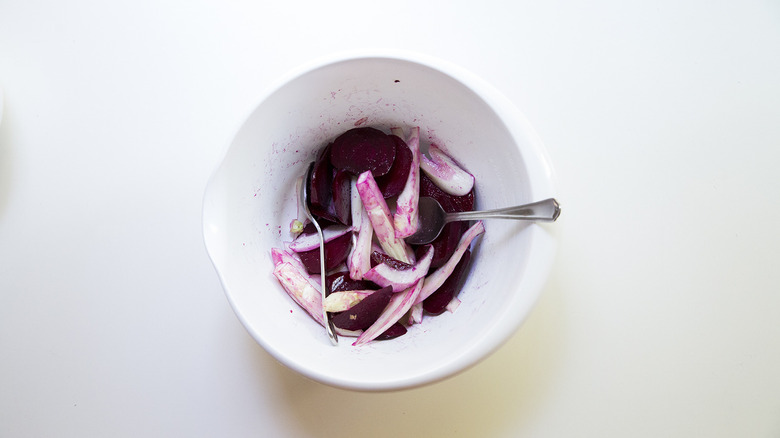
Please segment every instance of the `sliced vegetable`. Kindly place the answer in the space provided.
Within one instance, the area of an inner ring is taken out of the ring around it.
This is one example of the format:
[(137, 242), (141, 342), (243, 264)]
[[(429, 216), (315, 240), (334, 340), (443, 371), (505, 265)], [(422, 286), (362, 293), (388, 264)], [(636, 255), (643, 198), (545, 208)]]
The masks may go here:
[[(290, 297), (311, 316), (318, 323), (324, 327), (324, 319), (321, 296), (320, 285), (293, 263), (281, 262), (275, 266), (273, 273)], [(336, 326), (336, 333), (341, 336), (355, 337), (359, 336), (362, 332), (353, 330), (345, 330)], [(281, 255), (281, 251), (276, 254)]]
[(411, 149), (402, 138), (403, 134), (401, 131), (400, 135), (391, 135), (390, 137), (394, 143), (396, 152), (394, 162), (390, 170), (386, 175), (375, 178), (382, 193), (385, 198), (389, 198), (397, 196), (402, 192), (406, 184), (407, 178), (412, 167), (413, 154)]
[[(337, 267), (346, 260), (350, 250), (352, 237), (350, 233), (346, 233), (325, 243), (325, 266), (326, 272), (331, 270)], [(320, 251), (318, 247), (308, 251), (303, 251), (298, 253), (304, 265), (310, 274), (315, 274), (320, 273), (321, 269), (320, 256)]]
[(349, 330), (364, 330), (371, 326), (383, 312), (388, 305), (393, 294), (390, 288), (386, 287), (368, 295), (362, 299), (359, 303), (347, 310), (332, 316), (333, 324), (337, 327)]
[(335, 168), (347, 171), (357, 176), (366, 171), (370, 171), (377, 177), (388, 173), (395, 159), (395, 145), (388, 135), (377, 129), (369, 127), (351, 129), (338, 137), (334, 140), (330, 156), (330, 161)]
[[(463, 196), (454, 196), (447, 193), (442, 190), (426, 175), (422, 174), (420, 180), (420, 190), (421, 196), (426, 196), (431, 197), (437, 200), (445, 211), (449, 213), (453, 212), (468, 211), (474, 210), (475, 204), (475, 194), (473, 189), (467, 194)], [(463, 233), (469, 228), (469, 223), (465, 221), (461, 222), (451, 222), (446, 225), (437, 239), (431, 243), (434, 247), (435, 251), (432, 263), (432, 267), (437, 268), (443, 265), (451, 256), (455, 250)]]
[(363, 217), (365, 216), (365, 212), (363, 206), (359, 193), (356, 186), (358, 177), (354, 176), (350, 180), (350, 195), (351, 199), (350, 203), (351, 209), (351, 216), (352, 226), (354, 231), (359, 231), (361, 226)]
[(324, 311), (335, 313), (342, 312), (351, 308), (363, 300), (367, 296), (375, 292), (375, 290), (352, 290), (348, 291), (339, 291), (330, 293), (323, 302)]
[(415, 265), (410, 269), (396, 269), (385, 263), (380, 263), (364, 274), (364, 278), (369, 280), (383, 287), (391, 286), (394, 292), (400, 292), (410, 287), (428, 274), (430, 263), (433, 257), (433, 249), (429, 244), (424, 256), (419, 259)]
[(485, 231), (483, 221), (478, 221), (468, 229), (461, 239), (457, 249), (450, 259), (441, 267), (436, 270), (425, 278), (423, 289), (416, 302), (424, 301), (427, 298), (441, 286), (451, 274), (465, 252), (473, 240)]
[(431, 157), (422, 156), (420, 159), (420, 168), (444, 191), (452, 195), (461, 196), (465, 195), (471, 191), (474, 185), (474, 177), (462, 168), (448, 155), (441, 150), (437, 145), (430, 144), (428, 153)]
[(347, 265), (352, 279), (357, 280), (362, 279), (364, 274), (371, 269), (371, 261), (370, 257), (373, 237), (373, 226), (364, 207), (357, 188), (357, 180), (353, 177), (352, 184), (352, 218), (353, 227), (357, 227), (357, 236), (354, 240), (352, 248), (347, 260)]
[(407, 144), (412, 152), (412, 158), (411, 167), (403, 190), (398, 197), (396, 204), (396, 212), (393, 218), (396, 238), (408, 237), (416, 232), (418, 228), (418, 205), (420, 190), (420, 163), (421, 158), (419, 142), (419, 127), (413, 127)]
[(387, 340), (396, 338), (401, 336), (407, 333), (407, 330), (405, 326), (398, 322), (392, 325), (384, 332), (376, 337), (375, 340)]
[(290, 224), (290, 233), (296, 236), (302, 232), (304, 228), (304, 224), (300, 221), (297, 219), (293, 219)]
[(411, 325), (421, 323), (423, 318), (423, 303), (415, 303), (411, 308), (409, 312), (409, 317), (408, 324)]
[(371, 266), (372, 268), (379, 264), (384, 263), (388, 265), (394, 269), (401, 270), (405, 270), (412, 269), (414, 265), (402, 262), (393, 258), (382, 252), (374, 250), (371, 254)]
[(471, 254), (470, 250), (466, 250), (455, 267), (453, 271), (447, 278), (442, 285), (422, 302), (417, 304), (422, 304), (425, 311), (432, 315), (438, 315), (444, 312), (460, 290), (461, 284), (465, 277), (470, 259)]
[(272, 260), (275, 266), (276, 266), (282, 263), (290, 263), (299, 268), (302, 272), (306, 271), (304, 266), (301, 261), (299, 256), (295, 253), (291, 251), (281, 250), (283, 249), (272, 248), (271, 253)]
[(391, 298), (390, 302), (379, 317), (369, 328), (364, 331), (352, 345), (357, 346), (369, 342), (381, 334), (398, 321), (411, 307), (417, 299), (422, 289), (423, 280), (420, 280), (413, 286), (403, 292), (394, 294)]
[(365, 209), (381, 246), (387, 254), (396, 259), (406, 263), (410, 263), (410, 258), (408, 254), (408, 247), (404, 241), (396, 237), (390, 215), (390, 211), (384, 198), (378, 188), (371, 172), (367, 171), (359, 175), (356, 186)]
[(351, 225), (351, 179), (352, 177), (348, 172), (339, 170), (334, 174), (332, 190), (333, 200), (332, 200), (335, 216), (343, 225)]
[(284, 262), (277, 265), (273, 272), (274, 275), (282, 285), (290, 297), (312, 316), (318, 323), (324, 326), (321, 292), (317, 287), (316, 283), (311, 280), (309, 276), (301, 272), (297, 267), (290, 263)]
[(336, 272), (331, 274), (326, 277), (326, 286), (328, 289), (328, 293), (342, 291), (365, 290), (379, 290), (381, 287), (367, 280), (353, 280), (350, 276), (348, 272), (341, 272)]
[[(292, 251), (299, 252), (307, 251), (319, 248), (320, 243), (318, 234), (316, 232), (316, 228), (312, 233), (311, 230), (313, 227), (307, 227), (290, 245), (289, 247)], [(332, 225), (322, 229), (323, 237), (326, 244), (331, 241), (348, 233), (352, 230), (350, 227), (339, 225)]]
[(450, 302), (446, 307), (446, 310), (452, 313), (460, 306), (461, 302), (461, 300), (457, 297), (453, 297), (453, 298)]
[(332, 186), (333, 182), (333, 169), (330, 163), (330, 152), (332, 145), (327, 145), (317, 158), (314, 165), (309, 183), (309, 206), (311, 213), (318, 217), (324, 218), (334, 222), (338, 221), (334, 211)]

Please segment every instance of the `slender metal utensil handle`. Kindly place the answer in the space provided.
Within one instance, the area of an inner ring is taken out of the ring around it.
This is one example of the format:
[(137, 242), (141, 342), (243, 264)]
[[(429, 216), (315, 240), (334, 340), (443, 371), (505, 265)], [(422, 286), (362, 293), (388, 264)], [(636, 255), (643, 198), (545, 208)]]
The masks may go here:
[(560, 214), (561, 210), (558, 203), (555, 199), (552, 198), (524, 205), (490, 210), (449, 213), (445, 216), (445, 222), (468, 220), (495, 219), (495, 218), (504, 219), (547, 221), (555, 221)]
[[(303, 210), (307, 217), (314, 225), (318, 234), (320, 242), (320, 268), (321, 290), (323, 304), (326, 297), (326, 279), (324, 237), (320, 226), (311, 213), (308, 206), (308, 184), (314, 163), (311, 163), (301, 183), (302, 187), (300, 191), (301, 202)], [(323, 305), (323, 319), (327, 333), (333, 345), (338, 345), (338, 338), (331, 318)]]

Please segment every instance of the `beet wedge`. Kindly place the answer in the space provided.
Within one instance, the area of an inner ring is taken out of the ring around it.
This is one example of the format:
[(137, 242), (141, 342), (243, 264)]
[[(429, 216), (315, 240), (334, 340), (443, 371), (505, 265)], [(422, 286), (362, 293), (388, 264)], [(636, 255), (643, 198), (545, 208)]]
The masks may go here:
[[(351, 248), (351, 242), (352, 238), (351, 233), (346, 233), (338, 237), (325, 243), (325, 268), (326, 272), (332, 270), (345, 261)], [(321, 272), (320, 253), (319, 247), (311, 250), (298, 253), (302, 262), (310, 274), (317, 274)]]
[(396, 338), (401, 336), (407, 333), (407, 330), (405, 326), (398, 322), (392, 325), (386, 330), (381, 334), (377, 336), (374, 340), (387, 340)]
[(384, 197), (389, 198), (397, 196), (401, 193), (406, 185), (407, 178), (412, 167), (413, 154), (411, 149), (403, 139), (403, 133), (401, 130), (400, 135), (395, 133), (389, 137), (394, 143), (396, 152), (394, 162), (391, 168), (387, 174), (376, 178), (377, 183)]
[(422, 289), (423, 280), (420, 280), (413, 286), (403, 292), (393, 294), (390, 302), (375, 322), (359, 336), (357, 340), (351, 345), (356, 346), (368, 343), (384, 332), (394, 324), (399, 321), (412, 306), (419, 296)]
[(370, 327), (382, 313), (388, 305), (393, 294), (390, 287), (385, 287), (366, 296), (358, 303), (349, 309), (337, 314), (332, 317), (333, 324), (337, 327), (348, 330), (364, 330)]
[(439, 315), (445, 311), (458, 293), (465, 278), (465, 273), (467, 272), (471, 254), (470, 250), (466, 250), (452, 272), (447, 278), (442, 285), (422, 302), (422, 308), (428, 313), (432, 315)]

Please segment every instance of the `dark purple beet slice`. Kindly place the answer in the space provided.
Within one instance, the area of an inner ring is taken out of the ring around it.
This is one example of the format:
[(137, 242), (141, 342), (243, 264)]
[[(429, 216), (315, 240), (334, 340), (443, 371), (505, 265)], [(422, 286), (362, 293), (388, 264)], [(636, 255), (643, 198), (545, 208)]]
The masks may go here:
[(434, 254), (431, 263), (431, 268), (437, 268), (445, 264), (456, 250), (461, 237), (465, 231), (463, 227), (464, 222), (452, 222), (447, 224), (446, 224), (441, 233), (431, 244), (434, 249)]
[(371, 281), (365, 280), (354, 280), (349, 276), (349, 272), (337, 272), (326, 277), (327, 295), (331, 292), (358, 290), (377, 290), (381, 288)]
[(456, 296), (460, 289), (467, 270), (471, 254), (470, 250), (466, 250), (451, 274), (439, 288), (423, 301), (423, 309), (427, 312), (433, 315), (437, 315), (442, 314), (454, 296)]
[(374, 267), (379, 264), (384, 263), (393, 268), (399, 270), (407, 270), (413, 268), (413, 265), (402, 262), (386, 254), (384, 254), (378, 251), (373, 251), (370, 257), (371, 259), (371, 266)]
[(347, 225), (351, 225), (351, 175), (347, 171), (338, 170), (333, 178), (332, 189), (333, 201), (332, 199), (335, 215), (342, 224)]
[(348, 310), (335, 314), (332, 319), (334, 325), (343, 329), (350, 330), (364, 330), (372, 325), (387, 306), (393, 294), (392, 287), (388, 286), (369, 295), (353, 307)]
[(375, 340), (387, 340), (396, 338), (403, 335), (407, 333), (407, 329), (401, 323), (397, 322), (391, 326), (384, 332), (376, 337)]
[[(351, 247), (351, 233), (347, 233), (330, 241), (325, 244), (325, 253), (326, 259), (325, 264), (326, 271), (332, 270), (340, 264), (345, 261)], [(305, 267), (311, 275), (320, 273), (320, 252), (319, 247), (311, 250), (298, 253)]]
[(400, 137), (393, 135), (388, 136), (393, 140), (395, 147), (395, 158), (392, 166), (386, 175), (376, 178), (377, 184), (385, 198), (397, 196), (403, 191), (410, 171), (413, 157), (411, 149), (406, 144)]
[(330, 152), (330, 162), (335, 168), (347, 171), (357, 176), (365, 171), (370, 170), (375, 178), (387, 174), (392, 166), (395, 158), (395, 145), (390, 136), (377, 129), (368, 127), (350, 129), (335, 139)]
[(332, 148), (332, 144), (328, 144), (321, 152), (315, 162), (309, 183), (309, 205), (311, 213), (316, 216), (335, 222), (339, 221), (335, 213), (333, 202), (333, 178), (334, 170), (330, 163), (330, 152)]

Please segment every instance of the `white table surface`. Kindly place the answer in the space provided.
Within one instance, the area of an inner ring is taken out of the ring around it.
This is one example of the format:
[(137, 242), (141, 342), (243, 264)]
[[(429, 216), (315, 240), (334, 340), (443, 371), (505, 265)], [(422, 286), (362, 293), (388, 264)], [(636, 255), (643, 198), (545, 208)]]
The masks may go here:
[[(0, 136), (0, 437), (230, 437), (431, 436), (454, 437), (780, 437), (780, 115), (780, 3), (773, 1), (663, 1), (437, 2), (199, 1), (167, 0), (99, 1), (7, 0), (0, 2), (0, 82), (5, 100)], [(433, 386), (395, 393), (357, 393), (319, 385), (279, 365), (252, 340), (232, 312), (205, 251), (201, 235), (201, 201), (205, 185), (235, 129), (273, 81), (292, 68), (329, 52), (374, 47), (413, 50), (457, 63), (485, 78), (512, 99), (538, 129), (556, 168), (563, 215), (555, 227), (560, 244), (556, 264), (538, 306), (522, 329), (495, 354), (467, 372)]]

